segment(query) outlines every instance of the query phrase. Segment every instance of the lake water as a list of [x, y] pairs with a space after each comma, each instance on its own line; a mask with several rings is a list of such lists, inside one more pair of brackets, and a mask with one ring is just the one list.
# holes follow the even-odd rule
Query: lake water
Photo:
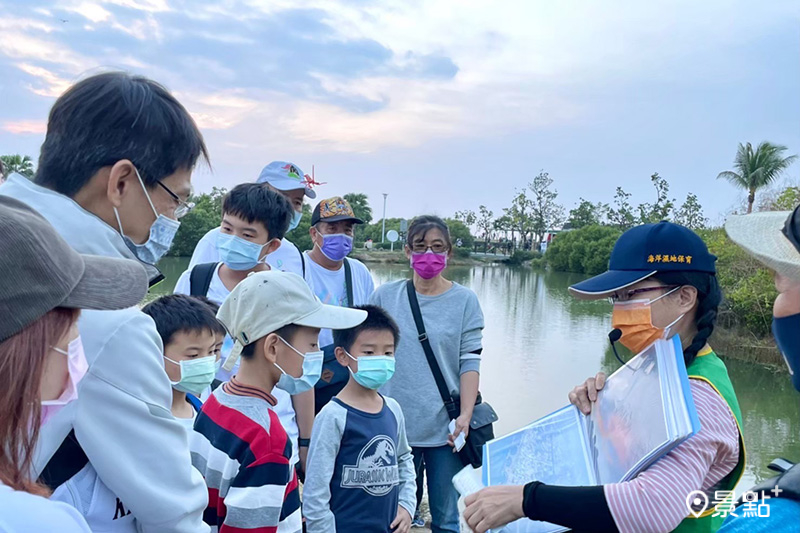
[[[447, 276], [477, 292], [486, 320], [481, 385], [482, 394], [496, 409], [500, 418], [495, 430], [498, 435], [510, 432], [566, 404], [568, 391], [598, 371], [613, 372], [619, 365], [608, 345], [607, 334], [610, 329], [611, 305], [604, 301], [588, 302], [578, 301], [569, 296], [566, 287], [584, 278], [579, 275], [497, 266], [450, 267]], [[791, 386], [788, 376], [757, 365], [731, 360], [726, 361], [742, 409], [748, 464], [740, 491], [771, 474], [765, 467], [777, 456], [800, 461], [800, 396]], [[153, 290], [160, 293], [170, 292], [189, 261], [183, 258], [165, 258], [160, 265], [167, 279]], [[369, 265], [377, 285], [409, 276], [409, 268], [399, 265]]]

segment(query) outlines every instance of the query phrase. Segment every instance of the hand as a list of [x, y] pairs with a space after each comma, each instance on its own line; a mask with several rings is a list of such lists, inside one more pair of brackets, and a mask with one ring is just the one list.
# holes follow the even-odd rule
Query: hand
[[776, 273], [774, 277], [775, 286], [779, 293], [774, 303], [773, 310], [773, 314], [776, 318], [780, 318], [800, 313], [800, 283], [791, 279]]
[[569, 394], [569, 401], [574, 405], [585, 415], [591, 414], [591, 404], [597, 400], [598, 392], [603, 389], [605, 383], [606, 377], [603, 372], [599, 372], [595, 377], [588, 378], [584, 383], [574, 388]]
[[394, 520], [390, 525], [390, 527], [394, 533], [408, 533], [411, 526], [412, 518], [409, 512], [402, 506], [398, 506], [398, 512]]
[[470, 528], [476, 533], [484, 533], [490, 529], [501, 527], [525, 516], [523, 510], [523, 492], [524, 486], [497, 486], [484, 489], [465, 498], [466, 508], [463, 515]]
[[298, 454], [299, 452], [299, 460], [300, 466], [303, 472], [306, 472], [307, 461], [308, 451], [308, 447], [299, 447]]
[[463, 432], [465, 440], [469, 433], [470, 426], [469, 425], [472, 417], [472, 413], [462, 413], [456, 420], [454, 434], [448, 435], [448, 445], [454, 448], [454, 454], [455, 452], [455, 439], [459, 434], [459, 433]]

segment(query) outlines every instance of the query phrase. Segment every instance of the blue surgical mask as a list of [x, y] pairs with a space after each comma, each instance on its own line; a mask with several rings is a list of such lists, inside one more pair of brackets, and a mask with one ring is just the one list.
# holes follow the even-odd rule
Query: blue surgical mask
[[237, 236], [231, 234], [219, 233], [217, 237], [217, 246], [221, 261], [227, 266], [233, 270], [240, 271], [250, 270], [259, 264], [262, 260], [261, 254], [263, 249], [266, 244], [260, 244], [251, 242]]
[[345, 234], [331, 234], [329, 235], [322, 235], [323, 239], [323, 243], [320, 249], [323, 254], [332, 261], [338, 262], [343, 260], [349, 254], [353, 247], [353, 237]]
[[190, 393], [199, 397], [211, 384], [216, 374], [217, 368], [216, 357], [213, 355], [187, 360], [175, 361], [165, 356], [164, 359], [180, 367], [181, 377], [178, 382], [171, 382], [173, 388], [179, 391]]
[[137, 177], [144, 191], [145, 195], [156, 218], [155, 222], [151, 225], [149, 238], [144, 244], [137, 244], [124, 234], [118, 211], [115, 207], [113, 208], [119, 229], [124, 241], [127, 246], [140, 261], [149, 264], [154, 265], [164, 256], [171, 246], [175, 236], [180, 226], [180, 222], [158, 213], [153, 204], [144, 183], [137, 170], [136, 171]]
[[794, 388], [800, 393], [800, 314], [795, 314], [789, 316], [773, 319], [772, 330], [778, 347], [783, 356], [788, 367]]
[[323, 351], [309, 352], [304, 354], [298, 350], [284, 339], [279, 337], [282, 342], [303, 358], [302, 375], [297, 378], [286, 373], [276, 362], [275, 366], [280, 370], [282, 374], [276, 386], [281, 389], [292, 395], [300, 394], [309, 390], [314, 387], [321, 375], [324, 355]]
[[302, 218], [302, 211], [294, 211], [293, 216], [287, 231], [291, 231], [297, 228]]
[[354, 373], [350, 370], [356, 382], [366, 388], [376, 390], [390, 380], [394, 373], [395, 369], [395, 360], [394, 356], [382, 355], [375, 355], [354, 357], [345, 350], [346, 355], [358, 363], [358, 371]]

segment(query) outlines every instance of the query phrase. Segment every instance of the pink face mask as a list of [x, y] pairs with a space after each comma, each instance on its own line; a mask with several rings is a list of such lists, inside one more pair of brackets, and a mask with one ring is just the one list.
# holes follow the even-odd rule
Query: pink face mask
[[64, 390], [56, 400], [45, 400], [41, 402], [42, 407], [41, 416], [41, 425], [43, 425], [66, 405], [78, 398], [77, 386], [88, 370], [88, 365], [80, 336], [69, 343], [67, 352], [54, 347], [53, 350], [68, 357], [68, 377], [67, 384]]
[[411, 262], [412, 269], [423, 279], [432, 279], [441, 273], [447, 265], [447, 253], [435, 253], [431, 251], [423, 253], [412, 253]]

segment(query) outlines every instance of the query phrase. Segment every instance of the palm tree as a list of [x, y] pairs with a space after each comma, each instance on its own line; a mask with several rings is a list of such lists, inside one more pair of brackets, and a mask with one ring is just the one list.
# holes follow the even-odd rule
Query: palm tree
[[30, 179], [34, 176], [34, 171], [32, 159], [28, 156], [22, 156], [18, 154], [13, 155], [8, 155], [0, 156], [0, 159], [4, 168], [4, 177], [9, 175], [12, 173], [18, 173]]
[[344, 195], [344, 199], [348, 202], [353, 210], [354, 214], [365, 222], [365, 224], [369, 224], [372, 220], [373, 214], [372, 209], [369, 205], [367, 195], [363, 193], [350, 193]]
[[748, 214], [752, 212], [756, 191], [769, 185], [785, 171], [797, 159], [797, 155], [782, 157], [787, 147], [780, 145], [775, 145], [765, 141], [760, 143], [754, 151], [750, 142], [745, 145], [739, 144], [734, 163], [735, 171], [725, 171], [718, 174], [717, 179], [724, 178], [736, 187], [748, 192]]

